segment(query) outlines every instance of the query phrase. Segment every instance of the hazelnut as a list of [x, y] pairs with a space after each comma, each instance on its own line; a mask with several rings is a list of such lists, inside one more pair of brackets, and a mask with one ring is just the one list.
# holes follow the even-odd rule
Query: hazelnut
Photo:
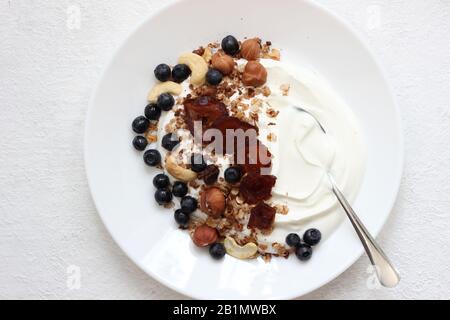
[[241, 56], [245, 59], [250, 61], [251, 60], [256, 60], [260, 58], [261, 48], [260, 40], [258, 39], [248, 39], [243, 42], [241, 46]]
[[218, 218], [224, 213], [226, 204], [225, 194], [218, 188], [214, 187], [203, 191], [200, 197], [200, 209], [205, 213], [214, 218]]
[[246, 86], [258, 87], [261, 86], [266, 83], [267, 79], [267, 72], [264, 66], [260, 63], [256, 61], [249, 61], [246, 65], [243, 72], [242, 81]]
[[205, 247], [216, 242], [218, 237], [218, 233], [217, 233], [216, 229], [213, 228], [206, 225], [202, 225], [198, 227], [197, 227], [194, 232], [192, 237], [194, 244], [198, 246], [199, 247]]
[[213, 67], [221, 72], [225, 75], [231, 74], [235, 66], [234, 61], [232, 57], [224, 53], [219, 51], [214, 54], [211, 61]]

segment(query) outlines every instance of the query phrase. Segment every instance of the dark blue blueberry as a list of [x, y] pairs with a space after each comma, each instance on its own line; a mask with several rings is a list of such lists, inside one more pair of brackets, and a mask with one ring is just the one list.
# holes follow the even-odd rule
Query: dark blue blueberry
[[175, 100], [173, 96], [171, 94], [167, 93], [163, 93], [158, 97], [157, 102], [157, 106], [162, 110], [166, 111], [170, 111], [174, 105], [175, 104]]
[[168, 176], [164, 174], [161, 173], [161, 174], [156, 175], [153, 180], [153, 185], [158, 189], [162, 189], [167, 188], [170, 184], [170, 180]]
[[229, 183], [235, 183], [239, 182], [242, 176], [242, 173], [240, 168], [238, 167], [230, 167], [225, 170], [224, 175], [225, 180]]
[[190, 215], [183, 212], [179, 209], [177, 209], [174, 214], [174, 218], [178, 225], [183, 228], [187, 227], [188, 224], [190, 219]]
[[155, 193], [155, 199], [158, 204], [161, 205], [167, 204], [171, 202], [173, 197], [171, 192], [167, 189], [157, 189]]
[[238, 40], [234, 37], [230, 35], [228, 35], [222, 40], [221, 44], [223, 51], [229, 55], [234, 55], [238, 53], [240, 48]]
[[306, 261], [310, 259], [312, 255], [313, 252], [312, 247], [306, 244], [301, 244], [297, 246], [295, 253], [298, 259], [302, 261]]
[[159, 81], [164, 82], [170, 79], [171, 75], [171, 68], [166, 64], [160, 64], [155, 68], [154, 72], [155, 76]]
[[139, 134], [145, 133], [149, 127], [150, 123], [148, 119], [147, 118], [143, 116], [138, 116], [132, 123], [132, 127], [133, 131]]
[[180, 143], [178, 136], [175, 134], [169, 133], [165, 135], [164, 135], [161, 142], [162, 145], [166, 150], [171, 151]]
[[286, 244], [291, 247], [297, 247], [301, 242], [300, 236], [299, 235], [294, 233], [290, 233], [286, 238]]
[[189, 214], [193, 212], [197, 209], [198, 205], [198, 203], [196, 199], [190, 196], [185, 196], [180, 200], [181, 211], [187, 214]]
[[212, 258], [216, 259], [217, 260], [221, 259], [225, 256], [226, 252], [224, 245], [221, 243], [213, 243], [209, 248], [209, 252]]
[[311, 229], [306, 230], [303, 236], [303, 241], [307, 244], [311, 246], [317, 245], [320, 242], [321, 238], [321, 232], [318, 230], [313, 228]]
[[159, 120], [159, 119], [161, 115], [161, 110], [156, 103], [151, 103], [147, 105], [145, 109], [145, 117], [150, 120], [156, 121]]
[[214, 85], [215, 86], [221, 83], [222, 82], [223, 76], [221, 72], [215, 69], [209, 69], [206, 75], [206, 80], [210, 85]]
[[200, 154], [192, 154], [191, 157], [191, 170], [198, 173], [203, 171], [206, 169], [207, 165], [202, 155]]
[[161, 162], [161, 155], [159, 151], [155, 149], [150, 149], [145, 152], [143, 156], [144, 162], [149, 166], [156, 166], [160, 164]]
[[172, 190], [173, 195], [180, 198], [186, 196], [186, 195], [188, 192], [188, 187], [186, 183], [180, 181], [176, 181], [173, 185]]
[[190, 76], [191, 72], [190, 68], [187, 65], [183, 64], [179, 64], [175, 66], [172, 71], [172, 78], [174, 82], [180, 83], [187, 79]]
[[133, 145], [136, 150], [141, 151], [145, 150], [148, 144], [148, 142], [146, 138], [142, 136], [136, 136], [133, 140]]

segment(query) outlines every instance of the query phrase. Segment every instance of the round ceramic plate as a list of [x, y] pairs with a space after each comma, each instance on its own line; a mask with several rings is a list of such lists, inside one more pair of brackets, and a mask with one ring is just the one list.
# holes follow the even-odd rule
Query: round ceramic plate
[[[273, 42], [274, 46], [281, 49], [284, 62], [312, 67], [325, 78], [349, 105], [359, 120], [364, 134], [368, 155], [365, 177], [354, 207], [372, 234], [377, 235], [391, 211], [399, 186], [402, 168], [403, 148], [399, 113], [382, 72], [369, 50], [346, 24], [325, 9], [309, 1], [291, 0], [278, 1], [236, 0], [219, 1], [211, 0], [185, 0], [166, 7], [149, 18], [131, 34], [117, 51], [105, 71], [91, 101], [86, 125], [85, 158], [87, 174], [93, 198], [103, 221], [114, 239], [122, 249], [137, 265], [154, 278], [171, 288], [190, 297], [212, 299], [282, 299], [298, 297], [324, 285], [348, 268], [362, 254], [363, 248], [350, 224], [346, 221], [315, 250], [314, 257], [307, 263], [301, 263], [293, 257], [286, 259], [273, 259], [269, 264], [259, 259], [244, 261], [228, 256], [220, 262], [212, 261], [206, 250], [195, 248], [187, 232], [180, 231], [174, 223], [172, 211], [158, 207], [154, 202], [152, 180], [156, 170], [145, 166], [141, 155], [130, 146], [133, 136], [130, 126], [132, 120], [143, 113], [149, 88], [154, 84], [153, 69], [159, 63], [175, 63], [179, 53], [232, 34], [239, 38], [257, 36]], [[355, 273], [355, 277], [366, 277]]]

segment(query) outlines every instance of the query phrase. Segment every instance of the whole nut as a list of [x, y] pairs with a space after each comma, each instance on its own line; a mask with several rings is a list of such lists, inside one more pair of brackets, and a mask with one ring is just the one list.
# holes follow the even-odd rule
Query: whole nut
[[244, 85], [248, 86], [257, 87], [261, 86], [266, 83], [267, 79], [267, 71], [264, 66], [260, 63], [256, 61], [249, 61], [246, 65], [243, 72], [242, 80], [244, 84]]
[[212, 58], [211, 62], [213, 67], [221, 72], [225, 75], [231, 74], [235, 66], [234, 61], [232, 57], [221, 52], [216, 52], [212, 57]]
[[224, 194], [219, 188], [213, 187], [203, 191], [200, 197], [200, 209], [205, 213], [214, 218], [218, 218], [224, 213], [226, 204], [226, 199]]
[[261, 51], [261, 47], [260, 40], [258, 39], [248, 39], [243, 42], [241, 46], [241, 56], [245, 59], [250, 61], [252, 60], [256, 60], [260, 58]]
[[202, 225], [198, 227], [197, 227], [194, 232], [192, 237], [194, 244], [198, 246], [199, 247], [205, 247], [216, 242], [218, 237], [218, 233], [217, 233], [216, 229], [210, 227], [206, 225]]

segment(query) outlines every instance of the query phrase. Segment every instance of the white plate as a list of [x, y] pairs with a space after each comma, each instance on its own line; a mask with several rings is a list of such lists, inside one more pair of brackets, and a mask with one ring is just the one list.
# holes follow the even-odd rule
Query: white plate
[[268, 264], [260, 260], [240, 261], [229, 256], [217, 263], [209, 257], [207, 251], [195, 248], [187, 233], [177, 229], [171, 210], [162, 209], [154, 203], [152, 179], [157, 170], [144, 166], [142, 154], [133, 150], [131, 143], [133, 136], [130, 125], [134, 118], [144, 112], [147, 92], [154, 82], [153, 70], [156, 65], [163, 62], [174, 64], [179, 53], [231, 34], [241, 39], [245, 36], [257, 36], [273, 41], [274, 46], [282, 49], [282, 56], [285, 61], [307, 65], [319, 71], [346, 101], [358, 118], [363, 129], [368, 151], [367, 167], [362, 187], [354, 206], [373, 235], [377, 235], [390, 213], [399, 187], [403, 161], [403, 145], [399, 113], [381, 69], [367, 48], [347, 25], [322, 7], [308, 1], [281, 1], [231, 0], [224, 1], [202, 0], [189, 0], [170, 5], [152, 16], [130, 35], [116, 53], [104, 73], [91, 101], [86, 125], [85, 156], [87, 174], [93, 198], [104, 223], [114, 239], [128, 256], [147, 273], [170, 288], [195, 298], [225, 299], [293, 298], [307, 293], [327, 283], [348, 268], [361, 254], [363, 249], [350, 224], [346, 220], [315, 252], [312, 260], [302, 264], [293, 257], [289, 259], [274, 259]]

